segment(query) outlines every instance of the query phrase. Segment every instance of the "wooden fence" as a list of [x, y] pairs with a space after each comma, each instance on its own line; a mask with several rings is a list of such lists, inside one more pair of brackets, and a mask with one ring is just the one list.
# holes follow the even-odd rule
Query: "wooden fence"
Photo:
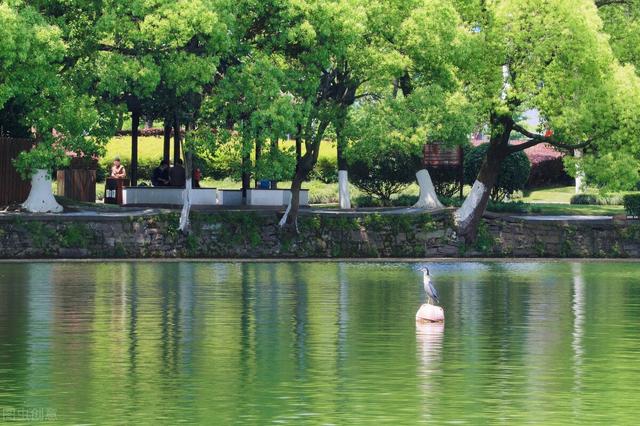
[[21, 151], [25, 151], [31, 148], [33, 141], [28, 139], [17, 139], [0, 137], [0, 206], [18, 202], [23, 202], [27, 197], [31, 187], [29, 181], [22, 180], [12, 164], [12, 160], [16, 158]]

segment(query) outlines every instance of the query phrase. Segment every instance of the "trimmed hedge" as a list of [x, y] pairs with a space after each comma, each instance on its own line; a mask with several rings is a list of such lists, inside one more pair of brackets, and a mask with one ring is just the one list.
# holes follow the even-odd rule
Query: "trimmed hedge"
[[577, 194], [571, 197], [570, 204], [577, 205], [620, 205], [624, 202], [621, 197], [616, 195], [608, 196], [602, 196], [598, 194]]
[[623, 197], [624, 208], [629, 216], [640, 217], [640, 194], [628, 194]]

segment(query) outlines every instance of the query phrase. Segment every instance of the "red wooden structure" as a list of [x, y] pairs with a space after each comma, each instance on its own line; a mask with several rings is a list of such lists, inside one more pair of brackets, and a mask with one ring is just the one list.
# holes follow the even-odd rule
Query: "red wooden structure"
[[18, 156], [20, 152], [29, 150], [32, 146], [34, 142], [33, 140], [8, 138], [0, 137], [0, 205], [6, 205], [25, 201], [31, 188], [30, 181], [23, 180], [13, 166], [12, 161]]
[[435, 141], [424, 145], [423, 150], [423, 164], [427, 170], [434, 169], [440, 169], [457, 170], [459, 178], [460, 197], [463, 198], [464, 172], [463, 166], [464, 162], [464, 156], [462, 146], [448, 147], [442, 142]]
[[461, 146], [453, 147], [447, 147], [441, 142], [433, 142], [424, 145], [423, 152], [424, 155], [423, 160], [425, 167], [430, 168], [460, 168], [463, 164], [463, 151]]
[[94, 203], [96, 199], [96, 178], [97, 160], [89, 158], [83, 158], [77, 157], [72, 159], [69, 168], [62, 169], [57, 171], [57, 195], [66, 197], [74, 200]]

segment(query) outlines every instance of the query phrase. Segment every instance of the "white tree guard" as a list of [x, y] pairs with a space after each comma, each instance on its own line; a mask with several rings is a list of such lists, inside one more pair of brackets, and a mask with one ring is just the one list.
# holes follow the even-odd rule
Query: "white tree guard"
[[433, 184], [427, 169], [421, 169], [416, 174], [416, 178], [419, 185], [420, 191], [419, 197], [417, 203], [412, 207], [431, 210], [440, 209], [444, 207], [438, 198]]
[[455, 211], [454, 218], [457, 226], [465, 226], [471, 219], [475, 210], [479, 205], [484, 194], [486, 193], [487, 189], [483, 183], [478, 180], [476, 180], [473, 185], [471, 191], [460, 208]]
[[190, 193], [192, 189], [192, 179], [187, 177], [186, 181], [185, 188], [182, 193], [183, 205], [179, 222], [179, 230], [184, 232], [188, 229], [189, 225], [189, 216], [191, 204], [191, 200]]
[[62, 212], [63, 208], [56, 200], [52, 191], [51, 179], [48, 170], [39, 169], [32, 175], [31, 184], [31, 189], [28, 198], [22, 205], [23, 208], [30, 212], [38, 213], [53, 212]]
[[279, 222], [279, 226], [280, 228], [284, 227], [287, 221], [289, 213], [291, 209], [292, 201], [291, 203], [292, 197], [289, 197], [289, 201], [287, 207], [283, 216]]
[[350, 194], [349, 190], [348, 171], [346, 170], [338, 170], [338, 181], [339, 199], [340, 209], [351, 209]]

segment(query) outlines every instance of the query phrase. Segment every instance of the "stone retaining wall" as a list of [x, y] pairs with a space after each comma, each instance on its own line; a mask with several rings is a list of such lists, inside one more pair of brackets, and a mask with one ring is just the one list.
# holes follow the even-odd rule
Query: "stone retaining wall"
[[279, 216], [276, 212], [241, 212], [193, 212], [192, 217], [192, 233], [186, 236], [178, 231], [178, 213], [170, 213], [136, 217], [0, 216], [0, 258], [155, 258], [159, 257], [236, 258], [278, 258], [455, 257], [640, 257], [640, 225], [636, 220], [618, 224], [608, 221], [535, 222], [503, 217], [486, 218], [481, 226], [477, 242], [470, 246], [458, 240], [452, 227], [450, 211], [433, 214], [382, 215], [378, 214], [341, 215], [329, 214], [305, 214], [300, 217], [298, 235], [280, 230], [277, 224]]

